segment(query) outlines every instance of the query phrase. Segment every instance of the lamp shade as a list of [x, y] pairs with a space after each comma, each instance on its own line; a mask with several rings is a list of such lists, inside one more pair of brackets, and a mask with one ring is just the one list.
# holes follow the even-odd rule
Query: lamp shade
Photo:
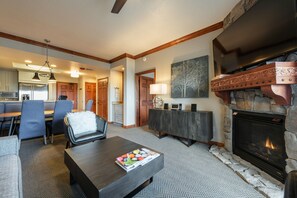
[[50, 73], [50, 77], [48, 81], [51, 82], [55, 82], [56, 81], [55, 77], [53, 73]]
[[160, 95], [167, 94], [167, 84], [151, 84], [150, 87], [150, 94], [158, 94]]
[[34, 81], [40, 81], [39, 75], [36, 71], [32, 79]]

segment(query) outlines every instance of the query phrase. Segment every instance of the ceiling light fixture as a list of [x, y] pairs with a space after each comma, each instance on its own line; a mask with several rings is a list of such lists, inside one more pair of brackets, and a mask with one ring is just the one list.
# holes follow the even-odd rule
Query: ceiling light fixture
[[50, 42], [50, 40], [44, 39], [44, 40], [46, 43], [46, 59], [44, 64], [40, 67], [38, 71], [36, 71], [33, 78], [31, 79], [34, 81], [40, 81], [39, 75], [39, 71], [45, 66], [47, 66], [50, 72], [49, 78], [48, 81], [51, 82], [55, 82], [56, 80], [53, 72], [48, 60], [48, 46]]
[[70, 77], [71, 76], [73, 78], [79, 78], [79, 72], [77, 70], [71, 71]]
[[24, 62], [28, 64], [31, 64], [33, 62], [30, 60], [25, 60]]

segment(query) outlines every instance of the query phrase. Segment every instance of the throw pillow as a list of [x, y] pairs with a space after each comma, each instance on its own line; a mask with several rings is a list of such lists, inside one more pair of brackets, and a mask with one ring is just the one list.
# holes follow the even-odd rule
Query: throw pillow
[[82, 112], [68, 113], [67, 115], [68, 121], [73, 130], [74, 135], [81, 134], [79, 133], [84, 133], [90, 131], [96, 131], [97, 127], [96, 120], [96, 116], [94, 112], [86, 111]]

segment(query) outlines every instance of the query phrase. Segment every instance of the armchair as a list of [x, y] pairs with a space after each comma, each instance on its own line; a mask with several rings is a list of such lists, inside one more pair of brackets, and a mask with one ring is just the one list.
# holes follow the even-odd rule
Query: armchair
[[65, 134], [67, 141], [66, 148], [67, 148], [94, 141], [97, 140], [105, 139], [106, 138], [107, 126], [108, 125], [107, 121], [100, 117], [89, 111], [85, 111], [83, 112], [69, 113], [65, 116], [64, 121], [65, 125], [67, 129], [65, 132]]

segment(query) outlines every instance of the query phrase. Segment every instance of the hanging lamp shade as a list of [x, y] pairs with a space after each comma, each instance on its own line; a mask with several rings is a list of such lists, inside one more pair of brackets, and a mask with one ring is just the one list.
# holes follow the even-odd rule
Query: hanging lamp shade
[[51, 82], [55, 82], [56, 80], [54, 74], [55, 73], [50, 73], [50, 76], [49, 81]]
[[38, 72], [35, 72], [35, 73], [32, 79], [34, 81], [40, 81], [39, 75]]
[[[44, 64], [40, 67], [38, 71], [36, 71], [33, 78], [31, 79], [34, 81], [40, 81], [39, 75], [39, 71], [44, 67], [48, 67], [48, 68], [50, 72], [50, 76], [48, 80], [48, 82], [56, 82], [56, 80], [54, 74], [52, 73], [52, 69], [49, 62], [48, 57], [48, 45], [50, 42], [51, 41], [46, 39], [44, 40], [46, 44], [46, 59]], [[48, 76], [47, 74], [46, 76]]]

